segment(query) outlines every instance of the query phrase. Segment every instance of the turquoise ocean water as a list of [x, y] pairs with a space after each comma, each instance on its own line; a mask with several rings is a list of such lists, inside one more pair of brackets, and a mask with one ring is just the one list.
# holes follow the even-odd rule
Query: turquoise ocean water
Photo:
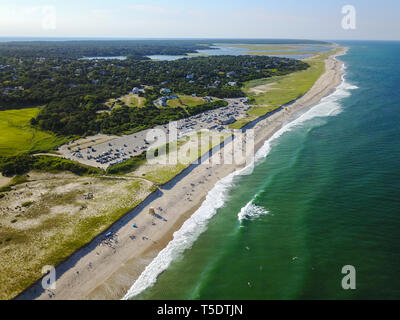
[[[252, 173], [227, 177], [218, 183], [203, 205], [175, 236], [174, 240], [163, 250], [132, 287], [126, 298], [135, 299], [400, 299], [400, 293], [400, 177], [400, 42], [342, 42], [350, 48], [348, 54], [340, 58], [346, 65], [345, 81], [335, 92], [301, 117], [285, 127], [268, 142], [258, 154], [257, 164]], [[357, 272], [357, 290], [346, 291], [341, 288], [341, 268], [346, 265], [353, 265]]]

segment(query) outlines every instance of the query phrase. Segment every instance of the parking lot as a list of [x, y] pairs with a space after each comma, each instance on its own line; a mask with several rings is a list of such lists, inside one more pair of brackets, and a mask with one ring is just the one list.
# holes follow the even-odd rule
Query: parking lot
[[[246, 116], [249, 106], [246, 98], [239, 98], [235, 99], [226, 99], [228, 106], [208, 111], [191, 117], [167, 124], [144, 130], [133, 134], [121, 136], [110, 136], [101, 140], [95, 137], [91, 137], [71, 142], [63, 146], [58, 150], [62, 157], [88, 165], [105, 169], [109, 167], [123, 162], [148, 150], [150, 146], [160, 145], [164, 143], [174, 141], [204, 129], [222, 131], [228, 129], [229, 125], [237, 120]], [[176, 127], [178, 133], [170, 132], [171, 127]], [[152, 134], [154, 129], [159, 130], [159, 134]], [[167, 139], [162, 139], [161, 130]]]

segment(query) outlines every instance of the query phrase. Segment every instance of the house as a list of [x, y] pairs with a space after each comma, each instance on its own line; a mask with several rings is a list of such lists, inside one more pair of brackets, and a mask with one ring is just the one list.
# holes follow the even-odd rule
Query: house
[[188, 74], [186, 77], [186, 79], [193, 79], [194, 78], [194, 74]]
[[197, 94], [193, 93], [195, 94], [192, 94], [192, 97], [197, 97]]
[[160, 94], [170, 94], [172, 91], [169, 89], [164, 88], [160, 90]]
[[237, 82], [228, 82], [228, 85], [233, 86], [237, 86]]
[[132, 93], [134, 94], [138, 94], [140, 90], [138, 90], [140, 89], [136, 87], [132, 89]]
[[166, 97], [162, 97], [154, 101], [154, 104], [157, 106], [167, 106], [167, 104], [168, 98]]
[[204, 100], [208, 102], [212, 102], [213, 100], [213, 98], [209, 96], [205, 96], [204, 99]]
[[236, 76], [236, 72], [232, 71], [232, 72], [227, 73], [227, 77], [232, 77]]

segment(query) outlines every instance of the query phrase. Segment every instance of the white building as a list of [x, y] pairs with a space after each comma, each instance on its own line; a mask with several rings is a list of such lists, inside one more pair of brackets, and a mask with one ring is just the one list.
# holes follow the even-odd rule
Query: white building
[[164, 88], [160, 90], [160, 93], [163, 94], [170, 94], [172, 91], [169, 89]]
[[139, 88], [136, 87], [132, 89], [132, 93], [134, 94], [138, 94], [140, 92]]

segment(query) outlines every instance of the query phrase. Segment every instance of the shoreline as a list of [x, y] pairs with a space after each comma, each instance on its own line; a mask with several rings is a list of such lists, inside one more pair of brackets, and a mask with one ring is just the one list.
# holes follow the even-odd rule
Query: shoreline
[[[244, 166], [228, 165], [216, 165], [200, 164], [188, 166], [184, 174], [171, 181], [152, 194], [136, 208], [130, 212], [108, 229], [118, 234], [118, 241], [115, 245], [115, 249], [99, 246], [100, 238], [105, 235], [98, 235], [90, 244], [80, 249], [56, 268], [57, 278], [57, 289], [49, 291], [43, 291], [40, 280], [19, 295], [16, 299], [50, 299], [50, 291], [53, 299], [122, 299], [145, 269], [170, 242], [173, 238], [175, 232], [181, 229], [182, 225], [200, 208], [209, 192], [221, 180]], [[255, 151], [259, 150], [270, 137], [287, 123], [314, 106], [324, 97], [331, 94], [342, 81], [342, 62], [335, 58], [347, 51], [344, 49], [339, 53], [332, 55], [325, 61], [326, 67], [325, 72], [305, 95], [293, 102], [281, 107], [278, 111], [256, 120], [252, 126], [255, 130]], [[147, 214], [150, 207], [164, 209], [156, 212], [160, 215], [156, 218]], [[138, 229], [132, 229], [133, 222], [137, 225]], [[219, 153], [215, 153], [211, 158], [219, 157]]]

